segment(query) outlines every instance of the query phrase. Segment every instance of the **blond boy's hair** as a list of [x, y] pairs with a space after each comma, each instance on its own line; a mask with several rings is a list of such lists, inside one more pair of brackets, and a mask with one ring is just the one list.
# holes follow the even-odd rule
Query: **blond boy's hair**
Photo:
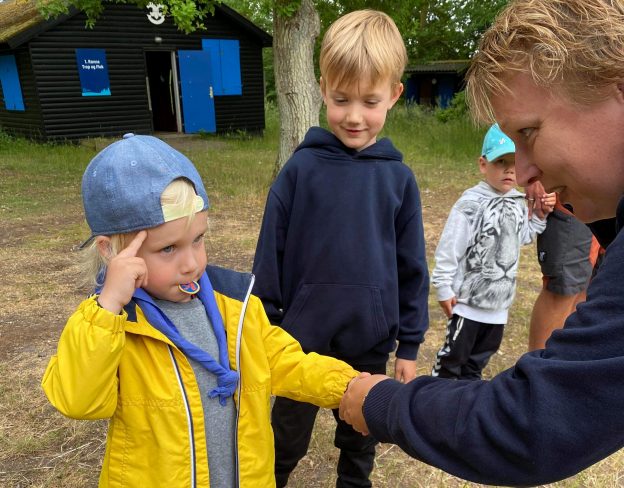
[[324, 82], [336, 87], [352, 86], [362, 80], [373, 86], [381, 81], [389, 80], [393, 84], [399, 83], [407, 62], [407, 53], [402, 37], [393, 20], [385, 13], [372, 10], [359, 10], [347, 14], [341, 17], [330, 26], [323, 39], [320, 55], [320, 72]]
[[506, 84], [510, 76], [520, 73], [527, 73], [537, 85], [554, 90], [574, 103], [586, 105], [606, 99], [608, 95], [607, 88], [622, 80], [624, 72], [624, 0], [514, 0], [499, 14], [493, 24], [484, 34], [467, 75], [467, 98], [475, 120], [494, 122], [491, 98], [510, 92]]
[[[110, 256], [102, 256], [98, 249], [96, 237], [82, 252], [83, 284], [88, 287], [98, 286], [102, 285], [103, 273], [108, 265], [111, 258], [115, 256], [131, 242], [137, 232], [122, 234], [116, 234], [109, 236], [110, 240]], [[188, 217], [188, 225], [190, 226], [196, 211], [196, 194], [193, 186], [187, 179], [176, 179], [168, 185], [162, 193], [160, 199], [161, 205], [166, 208], [165, 206], [174, 207], [178, 213]]]

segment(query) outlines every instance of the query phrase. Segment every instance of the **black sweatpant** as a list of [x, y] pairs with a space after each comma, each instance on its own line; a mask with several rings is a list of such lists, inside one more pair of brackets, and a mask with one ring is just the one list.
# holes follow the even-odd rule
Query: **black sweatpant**
[[[299, 402], [281, 397], [276, 397], [272, 411], [272, 425], [274, 433], [275, 447], [275, 472], [277, 488], [285, 487], [291, 473], [307, 452], [319, 407], [311, 404]], [[374, 465], [375, 448], [377, 441], [371, 436], [363, 436], [339, 418], [338, 409], [334, 409], [333, 413], [337, 423], [334, 444], [340, 450], [340, 454], [337, 468], [337, 478], [336, 487], [344, 488], [357, 487], [372, 487], [369, 477]], [[386, 364], [377, 365], [353, 365], [360, 371], [375, 374], [386, 374]]]
[[431, 375], [447, 378], [476, 380], [481, 379], [483, 370], [490, 358], [499, 348], [502, 341], [505, 324], [488, 324], [471, 320], [454, 314], [447, 324], [447, 330], [445, 342], [437, 354], [436, 359]]

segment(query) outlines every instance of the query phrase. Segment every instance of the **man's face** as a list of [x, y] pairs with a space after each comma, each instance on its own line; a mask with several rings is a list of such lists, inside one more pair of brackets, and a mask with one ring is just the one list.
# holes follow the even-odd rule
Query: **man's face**
[[540, 180], [547, 192], [558, 191], [562, 202], [571, 204], [577, 217], [586, 223], [614, 216], [617, 204], [624, 191], [624, 95], [614, 86], [611, 94], [606, 100], [587, 106], [576, 105], [553, 90], [537, 86], [527, 74], [517, 74], [505, 81], [511, 92], [492, 98], [495, 116], [501, 129], [514, 141], [516, 149], [516, 174], [519, 185], [525, 186], [532, 181]]

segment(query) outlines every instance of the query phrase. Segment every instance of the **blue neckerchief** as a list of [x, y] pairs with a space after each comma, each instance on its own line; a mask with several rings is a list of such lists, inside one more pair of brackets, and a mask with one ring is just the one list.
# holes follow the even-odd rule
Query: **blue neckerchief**
[[219, 349], [219, 358], [218, 362], [207, 352], [182, 337], [175, 326], [162, 310], [155, 304], [151, 296], [141, 288], [136, 289], [133, 295], [133, 301], [139, 305], [150, 324], [166, 336], [188, 357], [196, 361], [209, 371], [217, 376], [217, 387], [209, 393], [210, 399], [218, 396], [221, 405], [225, 406], [227, 398], [233, 395], [238, 384], [239, 376], [237, 372], [230, 369], [228, 355], [226, 334], [222, 318], [217, 306], [212, 286], [205, 271], [199, 279], [200, 290], [197, 295], [204, 306], [208, 317], [213, 328]]

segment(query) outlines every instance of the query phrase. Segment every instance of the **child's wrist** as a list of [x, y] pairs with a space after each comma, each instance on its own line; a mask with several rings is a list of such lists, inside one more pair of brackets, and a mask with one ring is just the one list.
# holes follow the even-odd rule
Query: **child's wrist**
[[96, 302], [99, 307], [104, 309], [116, 315], [120, 313], [124, 306], [116, 304], [114, 300], [112, 300], [107, 296], [101, 294], [96, 298]]

